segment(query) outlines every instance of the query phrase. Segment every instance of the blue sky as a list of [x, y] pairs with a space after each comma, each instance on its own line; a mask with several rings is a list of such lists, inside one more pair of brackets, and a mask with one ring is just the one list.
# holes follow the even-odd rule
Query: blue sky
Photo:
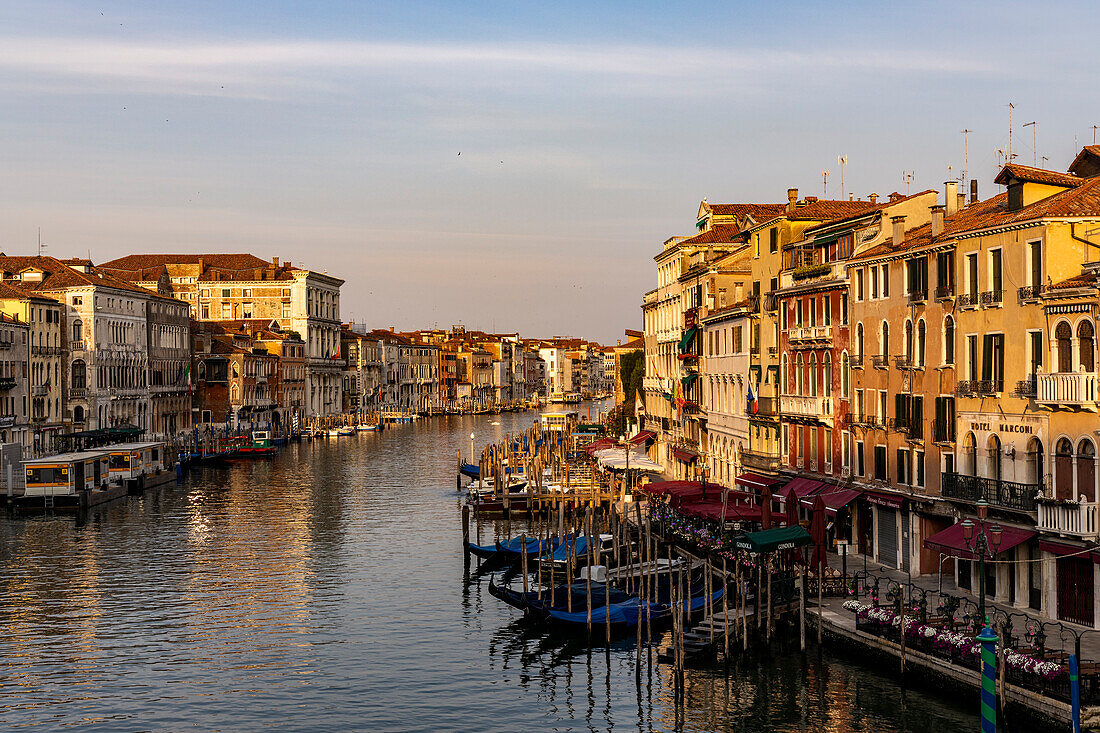
[[788, 187], [821, 196], [823, 170], [830, 170], [829, 195], [840, 196], [837, 154], [846, 154], [845, 193], [906, 191], [902, 171], [914, 171], [912, 190], [937, 187], [963, 169], [963, 128], [971, 128], [969, 166], [984, 196], [994, 193], [995, 149], [1008, 146], [1008, 101], [1014, 102], [1014, 151], [1029, 165], [1035, 153], [1028, 121], [1037, 121], [1038, 153], [1061, 171], [1100, 122], [1093, 4], [937, 3], [640, 3], [195, 2], [69, 3], [0, 4], [0, 248], [9, 253], [33, 252], [38, 226], [54, 256], [87, 255], [100, 262], [133, 251], [252, 251], [344, 276], [343, 316], [398, 329], [456, 324], [536, 335], [572, 334], [612, 343], [624, 328], [640, 327], [640, 297], [655, 281], [652, 259], [666, 237], [691, 231], [698, 201], [780, 201]]

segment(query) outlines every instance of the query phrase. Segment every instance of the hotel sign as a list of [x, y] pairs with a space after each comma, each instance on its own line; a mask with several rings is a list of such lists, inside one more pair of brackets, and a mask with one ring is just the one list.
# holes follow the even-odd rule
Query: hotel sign
[[1034, 434], [1036, 425], [1030, 424], [984, 421], [970, 421], [969, 425], [969, 429], [973, 431], [979, 431], [1007, 433]]

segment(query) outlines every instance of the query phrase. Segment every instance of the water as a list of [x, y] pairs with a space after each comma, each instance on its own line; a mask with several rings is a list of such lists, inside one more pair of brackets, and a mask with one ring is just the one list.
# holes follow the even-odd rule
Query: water
[[[437, 419], [385, 431], [287, 446], [277, 459], [197, 470], [186, 480], [98, 510], [83, 519], [61, 516], [0, 519], [0, 723], [4, 728], [116, 730], [342, 730], [471, 731], [564, 730], [885, 731], [974, 730], [978, 722], [969, 709], [900, 688], [866, 668], [833, 658], [782, 653], [724, 674], [699, 671], [688, 674], [686, 704], [674, 705], [666, 668], [657, 664], [636, 686], [633, 647], [625, 641], [606, 654], [533, 629], [488, 593], [484, 582], [464, 581], [455, 475], [456, 450], [467, 452], [472, 431], [480, 444], [530, 425], [533, 414]], [[495, 529], [483, 524], [483, 539]]]

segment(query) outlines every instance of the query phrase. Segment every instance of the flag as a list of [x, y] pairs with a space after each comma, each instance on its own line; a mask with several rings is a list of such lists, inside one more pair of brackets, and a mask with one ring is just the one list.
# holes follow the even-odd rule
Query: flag
[[340, 343], [341, 342], [337, 341], [334, 344], [332, 355], [331, 354], [331, 359], [339, 359]]
[[681, 383], [677, 380], [674, 386], [675, 393], [674, 402], [678, 415], [682, 412], [683, 408], [687, 401], [684, 395]]
[[47, 391], [47, 392], [51, 391], [51, 382], [52, 376], [48, 375], [44, 385], [46, 387]]
[[757, 414], [759, 409], [757, 396], [752, 385], [751, 374], [747, 381], [746, 408], [747, 413], [755, 415]]
[[187, 378], [188, 390], [189, 394], [192, 394], [193, 387], [191, 377], [191, 366], [188, 362], [185, 366], [183, 371]]
[[635, 410], [635, 414], [643, 413], [645, 408], [644, 407], [644, 403], [640, 392], [637, 396]]

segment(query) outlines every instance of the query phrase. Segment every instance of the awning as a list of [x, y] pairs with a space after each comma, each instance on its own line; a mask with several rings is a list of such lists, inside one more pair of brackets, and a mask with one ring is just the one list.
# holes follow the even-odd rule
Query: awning
[[619, 470], [638, 470], [653, 473], [660, 473], [664, 470], [662, 466], [654, 462], [644, 455], [632, 452], [624, 448], [611, 448], [595, 452], [594, 456], [599, 464], [605, 468]]
[[836, 488], [832, 490], [828, 488], [814, 496], [802, 499], [801, 504], [812, 509], [817, 496], [821, 497], [828, 515], [835, 515], [839, 509], [845, 507], [859, 496], [861, 492], [853, 489], [841, 488]]
[[735, 479], [735, 483], [754, 489], [760, 489], [772, 487], [777, 485], [783, 483], [783, 479], [775, 477], [767, 477], [752, 473], [743, 473]]
[[698, 330], [697, 326], [687, 330], [680, 341], [678, 350], [680, 353], [684, 353], [693, 340]]
[[672, 453], [680, 462], [691, 463], [698, 459], [700, 454], [692, 450], [683, 448], [675, 448]]
[[590, 456], [594, 456], [597, 451], [616, 447], [618, 443], [616, 440], [608, 438], [601, 438], [593, 441], [584, 447], [586, 451]]
[[681, 383], [685, 391], [689, 390], [690, 388], [699, 377], [699, 374], [695, 373], [690, 373], [685, 376], [681, 378]]
[[656, 434], [655, 432], [646, 430], [641, 430], [629, 440], [630, 443], [635, 445], [647, 442], [655, 438]]
[[736, 548], [757, 553], [766, 553], [806, 546], [811, 543], [811, 537], [805, 529], [797, 525], [749, 533], [736, 537], [734, 541]]
[[[723, 507], [721, 502], [708, 501], [684, 503], [677, 509], [682, 515], [717, 521], [722, 517]], [[742, 504], [738, 504], [727, 502], [724, 515], [725, 521], [746, 521], [759, 522], [761, 517], [761, 511], [760, 507]]]
[[[639, 486], [638, 489], [657, 496], [674, 496], [681, 495], [692, 490], [697, 490], [701, 491], [701, 482], [697, 481], [672, 480], [670, 481], [661, 481], [653, 482]], [[711, 484], [711, 485], [720, 490], [717, 485]]]
[[862, 497], [870, 504], [881, 506], [894, 509], [901, 509], [904, 505], [906, 497], [893, 494], [865, 490]]
[[[962, 521], [925, 539], [923, 544], [926, 548], [959, 557], [973, 560], [978, 556], [968, 549], [964, 538]], [[1037, 533], [1034, 529], [1030, 529], [1004, 525], [1000, 525], [1002, 532], [1002, 541], [998, 548], [998, 554], [1009, 550], [1035, 537]], [[986, 521], [979, 526], [985, 535], [988, 546], [992, 547], [992, 539], [989, 534], [989, 529], [993, 526], [991, 522]], [[975, 521], [975, 530], [979, 525]]]
[[1089, 548], [1045, 540], [1039, 540], [1038, 547], [1040, 551], [1049, 552], [1058, 556], [1080, 555], [1083, 559], [1087, 553], [1085, 551]]
[[792, 480], [781, 489], [775, 492], [776, 498], [785, 499], [793, 491], [796, 498], [801, 499], [813, 495], [817, 493], [826, 486], [823, 482], [801, 477]]

